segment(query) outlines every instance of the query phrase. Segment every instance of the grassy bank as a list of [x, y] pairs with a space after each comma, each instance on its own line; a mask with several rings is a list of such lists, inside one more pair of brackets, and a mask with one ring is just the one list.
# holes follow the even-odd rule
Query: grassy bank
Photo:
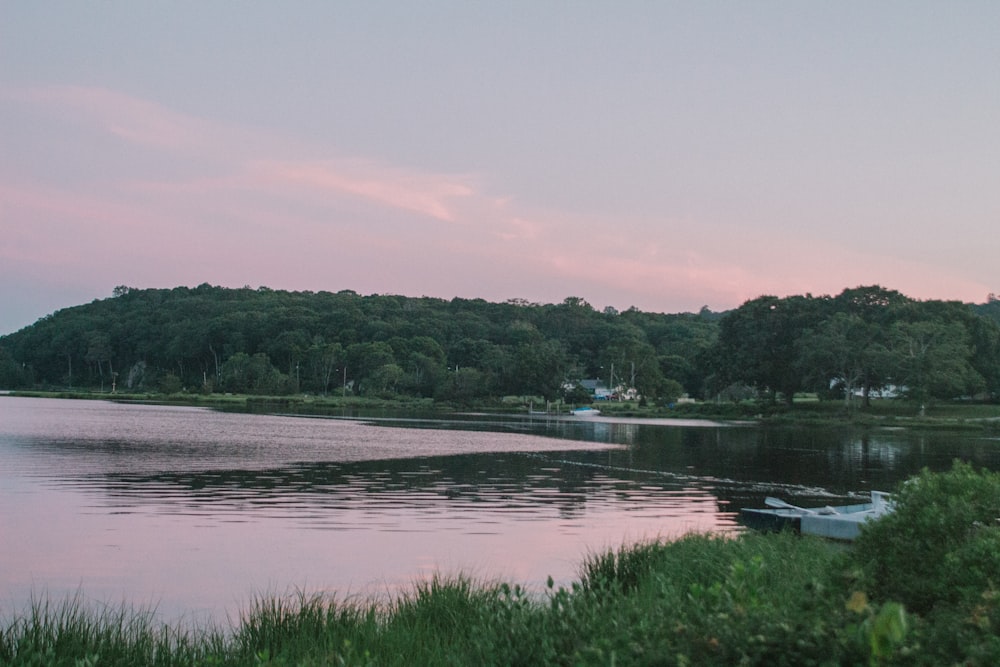
[[[855, 405], [847, 406], [841, 401], [821, 401], [810, 395], [801, 397], [792, 405], [760, 401], [683, 403], [669, 407], [642, 403], [638, 401], [603, 401], [593, 404], [607, 417], [737, 420], [779, 425], [838, 425], [849, 424], [861, 427], [1000, 431], [1000, 404], [951, 401], [937, 401], [924, 406], [902, 399], [874, 400], [870, 406]], [[468, 410], [522, 415], [529, 410], [545, 409], [546, 404], [543, 398], [510, 397], [498, 402], [473, 405], [456, 405], [431, 399], [400, 396], [387, 398], [333, 395], [323, 396], [311, 395], [267, 396], [235, 394], [199, 393], [160, 394], [154, 393], [112, 393], [81, 391], [12, 391], [11, 396], [107, 400], [211, 407], [221, 409], [255, 411], [283, 411], [307, 414], [369, 414], [380, 411], [419, 413], [447, 413]], [[567, 414], [570, 406], [550, 403], [549, 408], [557, 414]]]
[[432, 399], [410, 398], [403, 397], [390, 399], [350, 396], [317, 396], [303, 395], [277, 396], [209, 393], [179, 393], [175, 394], [145, 393], [70, 391], [37, 391], [20, 390], [9, 392], [13, 397], [57, 398], [79, 400], [109, 400], [123, 402], [183, 405], [236, 410], [283, 410], [303, 412], [331, 412], [357, 410], [404, 410], [417, 411], [450, 410], [449, 406], [435, 403]]
[[[689, 537], [673, 544], [645, 544], [593, 557], [586, 563], [580, 583], [570, 589], [549, 589], [540, 597], [508, 584], [478, 583], [460, 577], [423, 584], [386, 604], [337, 602], [318, 597], [260, 598], [233, 629], [185, 631], [157, 625], [148, 613], [123, 610], [89, 610], [74, 602], [52, 606], [42, 603], [5, 627], [0, 645], [0, 663], [15, 665], [254, 665], [516, 665], [705, 663], [734, 664], [732, 659], [744, 653], [760, 663], [769, 656], [821, 657], [828, 652], [827, 635], [847, 618], [840, 592], [836, 597], [803, 595], [807, 592], [827, 590], [822, 577], [837, 554], [828, 544], [786, 536], [754, 536], [734, 540], [709, 537]], [[808, 630], [807, 646], [797, 646], [801, 630]], [[820, 625], [805, 629], [803, 617]]]
[[791, 405], [758, 401], [747, 401], [723, 403], [705, 402], [679, 404], [673, 407], [642, 406], [637, 403], [604, 402], [598, 405], [603, 414], [613, 416], [733, 420], [750, 420], [765, 424], [838, 425], [849, 424], [871, 428], [896, 427], [923, 429], [947, 429], [1000, 430], [1000, 404], [951, 401], [938, 401], [924, 406], [904, 399], [889, 399], [875, 400], [868, 406], [857, 404], [847, 406], [841, 401], [820, 401], [807, 395]]
[[587, 557], [574, 586], [531, 593], [508, 583], [476, 582], [460, 577], [426, 582], [387, 602], [339, 601], [313, 596], [259, 598], [232, 628], [181, 629], [158, 625], [147, 611], [88, 609], [73, 601], [51, 606], [44, 602], [0, 625], [0, 665], [846, 665], [997, 664], [1000, 660], [1000, 528], [1000, 476], [959, 465], [943, 474], [925, 473], [899, 490], [896, 511], [868, 528], [850, 548], [794, 535], [747, 534], [734, 538], [692, 535], [671, 543], [645, 543]]

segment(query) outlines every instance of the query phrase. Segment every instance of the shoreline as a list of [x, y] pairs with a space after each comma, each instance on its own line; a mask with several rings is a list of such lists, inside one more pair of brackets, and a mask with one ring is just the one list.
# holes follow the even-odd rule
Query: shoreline
[[919, 406], [899, 399], [884, 399], [871, 407], [855, 406], [846, 410], [842, 401], [806, 400], [793, 405], [747, 402], [738, 404], [690, 403], [670, 408], [642, 406], [635, 403], [602, 402], [593, 404], [601, 408], [601, 415], [582, 417], [570, 415], [570, 404], [561, 404], [557, 410], [539, 411], [532, 409], [530, 404], [503, 403], [468, 406], [438, 402], [428, 398], [390, 398], [295, 395], [279, 396], [236, 394], [212, 394], [102, 393], [83, 390], [44, 391], [40, 390], [0, 390], [0, 397], [62, 398], [73, 400], [103, 400], [116, 402], [190, 406], [227, 410], [268, 412], [291, 409], [318, 415], [338, 413], [342, 416], [369, 417], [371, 412], [396, 412], [418, 414], [448, 415], [477, 414], [613, 424], [709, 427], [804, 426], [855, 427], [877, 429], [978, 430], [985, 432], [1000, 432], [1000, 403], [940, 403], [929, 405], [921, 416]]

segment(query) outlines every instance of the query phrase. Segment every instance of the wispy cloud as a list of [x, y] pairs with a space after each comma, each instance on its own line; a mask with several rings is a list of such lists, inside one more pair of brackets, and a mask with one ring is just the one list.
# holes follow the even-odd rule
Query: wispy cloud
[[331, 154], [316, 160], [316, 147], [305, 147], [298, 138], [281, 136], [266, 130], [229, 125], [181, 113], [156, 103], [108, 89], [77, 86], [50, 86], [20, 90], [6, 90], [3, 97], [90, 125], [133, 146], [145, 148], [189, 160], [193, 172], [204, 171], [208, 162], [216, 175], [165, 181], [144, 180], [137, 174], [118, 174], [122, 184], [130, 183], [135, 189], [208, 193], [243, 189], [302, 197], [352, 197], [373, 204], [407, 211], [441, 221], [462, 222], [459, 210], [470, 203], [473, 209], [486, 205], [474, 201], [482, 197], [471, 176], [405, 169], [373, 160]]
[[67, 269], [67, 273], [111, 274], [122, 271], [167, 283], [188, 284], [211, 280], [313, 289], [335, 283], [352, 289], [504, 298], [523, 296], [533, 300], [577, 295], [599, 304], [667, 311], [678, 306], [728, 308], [764, 293], [836, 292], [847, 286], [873, 281], [922, 294], [929, 288], [944, 297], [974, 294], [983, 287], [887, 256], [867, 256], [848, 246], [830, 245], [776, 231], [736, 229], [721, 234], [719, 224], [696, 220], [604, 219], [531, 206], [511, 194], [491, 192], [489, 175], [417, 169], [337, 153], [334, 147], [307, 145], [299, 138], [188, 115], [147, 100], [101, 88], [66, 86], [1, 92], [0, 100], [37, 108], [42, 123], [68, 119], [137, 149], [127, 162], [104, 165], [99, 154], [84, 168], [105, 170], [99, 183], [59, 179], [0, 183], [0, 215], [22, 223], [0, 243], [0, 259]]
[[248, 165], [252, 179], [263, 186], [288, 186], [330, 194], [344, 194], [365, 199], [371, 202], [416, 213], [447, 222], [460, 222], [453, 205], [454, 201], [479, 196], [465, 178], [445, 175], [408, 172], [367, 161], [328, 160], [319, 162], [309, 161], [256, 161]]
[[5, 90], [1, 95], [7, 99], [29, 104], [47, 111], [91, 123], [126, 142], [170, 152], [200, 152], [219, 143], [221, 126], [195, 117], [174, 111], [156, 103], [105, 88], [67, 85]]

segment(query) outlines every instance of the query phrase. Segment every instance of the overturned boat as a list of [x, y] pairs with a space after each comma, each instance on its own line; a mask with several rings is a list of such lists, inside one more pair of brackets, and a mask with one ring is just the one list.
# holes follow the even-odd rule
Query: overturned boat
[[842, 506], [828, 506], [813, 508], [799, 507], [773, 497], [764, 498], [767, 508], [741, 508], [741, 520], [747, 527], [758, 530], [775, 531], [790, 529], [806, 534], [839, 540], [852, 541], [859, 535], [863, 523], [884, 515], [893, 509], [890, 494], [878, 491], [871, 491], [871, 502]]

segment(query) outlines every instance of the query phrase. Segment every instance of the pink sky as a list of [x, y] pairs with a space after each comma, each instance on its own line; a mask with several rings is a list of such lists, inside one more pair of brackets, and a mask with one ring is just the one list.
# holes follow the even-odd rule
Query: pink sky
[[[0, 36], [0, 122], [0, 335], [61, 307], [110, 296], [113, 286], [168, 287], [203, 283], [292, 289], [557, 302], [576, 295], [595, 305], [665, 312], [730, 309], [760, 294], [835, 293], [846, 287], [878, 283], [916, 297], [981, 302], [1000, 287], [997, 273], [1000, 146], [1000, 92], [989, 64], [1000, 61], [1000, 47], [983, 26], [1000, 15], [993, 5], [964, 5], [943, 23], [929, 4], [896, 21], [895, 7], [777, 5], [732, 13], [723, 6], [596, 5], [565, 27], [549, 9], [518, 5], [514, 17], [446, 2], [426, 10], [304, 8], [277, 28], [267, 22], [285, 11], [254, 5], [239, 17], [182, 15], [156, 3], [145, 9], [104, 8], [74, 27], [70, 3], [61, 23], [31, 9], [12, 9]], [[269, 25], [269, 38], [254, 47], [240, 30]], [[607, 38], [598, 55], [586, 50], [596, 34]], [[736, 39], [731, 43], [705, 42], [709, 35]], [[466, 33], [449, 32], [450, 21], [459, 21]], [[177, 42], [168, 27], [187, 27]], [[211, 32], [231, 19], [231, 32]]]

